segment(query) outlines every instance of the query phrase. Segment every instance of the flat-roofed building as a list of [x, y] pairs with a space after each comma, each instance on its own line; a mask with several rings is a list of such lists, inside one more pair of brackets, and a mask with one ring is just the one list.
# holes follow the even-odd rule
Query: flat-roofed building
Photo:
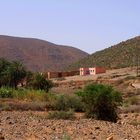
[[106, 69], [101, 67], [91, 67], [89, 68], [80, 68], [79, 71], [80, 69], [80, 73], [81, 77], [83, 75], [94, 75], [102, 73], [105, 73], [106, 71]]

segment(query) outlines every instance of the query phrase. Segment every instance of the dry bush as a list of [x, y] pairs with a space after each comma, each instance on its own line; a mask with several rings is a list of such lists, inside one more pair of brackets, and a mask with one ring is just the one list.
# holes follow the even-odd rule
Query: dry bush
[[68, 111], [69, 109], [73, 109], [75, 111], [83, 111], [84, 106], [82, 100], [81, 102], [81, 98], [76, 95], [58, 95], [58, 97], [57, 95], [55, 99], [52, 103], [52, 109], [60, 111]]
[[59, 111], [49, 112], [48, 117], [48, 119], [66, 119], [64, 120], [70, 119], [74, 119], [74, 112], [71, 110], [67, 111]]
[[125, 105], [123, 106], [127, 106], [125, 107], [132, 105], [140, 105], [140, 98], [137, 96], [133, 96], [131, 97], [130, 97], [126, 99], [125, 99], [123, 104]]
[[17, 102], [13, 103], [1, 103], [0, 106], [0, 110], [5, 111], [11, 111], [15, 110], [18, 111], [16, 110], [20, 111], [18, 110], [22, 111], [26, 111], [30, 110], [35, 111], [45, 111], [46, 109], [46, 102], [26, 102], [22, 103], [20, 102], [16, 103]]

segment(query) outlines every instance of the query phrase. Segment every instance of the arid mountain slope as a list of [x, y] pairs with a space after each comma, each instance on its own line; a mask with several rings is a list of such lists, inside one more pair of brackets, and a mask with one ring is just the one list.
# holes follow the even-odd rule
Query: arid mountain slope
[[87, 56], [88, 54], [78, 49], [71, 47], [66, 46], [58, 45], [42, 40], [30, 38], [24, 38], [16, 37], [4, 36], [0, 35], [0, 57], [3, 57], [9, 60], [17, 60], [22, 62], [27, 68], [28, 69], [34, 71], [44, 71], [63, 70], [63, 68], [70, 64], [80, 60], [81, 59]]
[[[105, 67], [110, 69], [115, 68], [120, 68], [133, 66], [138, 64], [136, 63], [140, 61], [140, 36], [137, 37], [133, 38], [126, 41], [124, 41], [118, 44], [105, 49], [94, 53], [91, 55], [81, 60], [80, 61], [69, 66], [68, 69], [78, 69], [80, 67], [85, 67], [100, 66]], [[138, 57], [139, 55], [139, 59], [138, 61]]]

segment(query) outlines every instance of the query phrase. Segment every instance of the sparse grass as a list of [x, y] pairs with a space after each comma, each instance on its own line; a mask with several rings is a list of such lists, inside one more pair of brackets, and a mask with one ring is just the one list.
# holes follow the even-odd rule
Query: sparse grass
[[59, 111], [49, 112], [48, 117], [48, 119], [66, 119], [64, 120], [70, 119], [74, 119], [74, 114], [73, 110], [68, 110], [70, 111]]
[[9, 104], [4, 103], [0, 103], [0, 111], [11, 111], [11, 108]]
[[0, 110], [6, 110], [4, 111], [11, 110], [20, 110], [25, 111], [27, 110], [42, 111], [46, 110], [48, 102], [46, 102], [48, 99], [50, 94], [49, 94], [42, 90], [35, 90], [22, 88], [16, 89], [9, 88], [5, 87], [1, 87], [3, 88], [0, 88], [0, 95], [1, 101], [0, 106]]
[[125, 102], [124, 103], [123, 102], [124, 106], [128, 107], [126, 106], [135, 105], [140, 105], [140, 100], [137, 96], [134, 96], [130, 97], [123, 101]]
[[133, 80], [137, 78], [136, 76], [127, 76], [127, 78], [126, 76], [124, 80]]
[[15, 110], [18, 111], [16, 110], [21, 111], [30, 111], [28, 110], [37, 111], [45, 111], [46, 109], [46, 102], [8, 102], [10, 103], [5, 102], [4, 103], [0, 103], [0, 110], [3, 111], [11, 111]]
[[71, 140], [71, 137], [67, 134], [65, 133], [63, 136], [62, 140]]
[[121, 113], [140, 113], [140, 105], [129, 105], [131, 106], [123, 107], [122, 106]]
[[60, 95], [56, 96], [55, 100], [51, 103], [53, 103], [52, 106], [54, 110], [63, 111], [68, 111], [69, 109], [73, 109], [75, 111], [83, 111], [84, 106], [82, 100], [81, 102], [81, 98], [76, 95]]

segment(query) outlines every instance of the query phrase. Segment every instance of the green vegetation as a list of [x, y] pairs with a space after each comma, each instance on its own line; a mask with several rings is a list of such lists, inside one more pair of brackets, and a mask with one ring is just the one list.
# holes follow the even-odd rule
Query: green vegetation
[[1, 87], [0, 90], [0, 98], [10, 98], [22, 100], [35, 101], [45, 101], [47, 97], [47, 95], [45, 91], [43, 90], [39, 90], [29, 89], [23, 88], [15, 89], [8, 87]]
[[83, 59], [78, 62], [71, 65], [66, 69], [71, 70], [79, 69], [79, 67], [88, 67], [99, 66], [104, 67], [109, 69], [114, 68], [120, 68], [136, 66], [138, 62], [138, 57], [140, 57], [140, 37], [135, 37], [137, 38], [134, 38], [110, 47], [106, 49], [96, 52]]
[[48, 90], [53, 87], [53, 83], [49, 80], [46, 80], [44, 76], [43, 75], [39, 73], [35, 73], [31, 78], [31, 79], [27, 84], [27, 86], [31, 87], [32, 89], [36, 89], [36, 90], [40, 89], [41, 90], [45, 90], [46, 92], [50, 91]]
[[43, 75], [39, 73], [32, 73], [26, 70], [24, 66], [19, 62], [15, 61], [10, 62], [2, 58], [0, 60], [0, 87], [4, 86], [7, 87], [11, 87], [17, 89], [17, 87], [20, 83], [22, 86], [25, 81], [27, 83], [26, 86], [27, 87], [31, 89], [44, 90], [45, 90], [47, 93], [52, 86], [53, 86], [52, 82], [46, 79], [45, 79], [44, 75]]
[[9, 102], [6, 104], [5, 100], [0, 99], [2, 100], [2, 101], [0, 105], [0, 110], [47, 110], [54, 111], [49, 114], [49, 118], [60, 119], [69, 119], [73, 118], [74, 113], [73, 111], [83, 112], [84, 111], [86, 112], [86, 116], [94, 118], [103, 120], [116, 122], [117, 120], [117, 108], [122, 102], [122, 98], [120, 93], [114, 90], [111, 86], [99, 84], [91, 84], [87, 86], [82, 90], [76, 93], [76, 95], [58, 95], [50, 93], [46, 93], [46, 91], [44, 90], [38, 90], [22, 88], [17, 89], [11, 88], [1, 87], [0, 90], [0, 97], [4, 99], [11, 99], [17, 101], [22, 101], [20, 102]]
[[17, 88], [17, 85], [22, 82], [22, 81], [26, 76], [26, 72], [24, 66], [20, 63], [15, 61], [11, 62], [8, 62], [8, 61], [4, 59], [0, 59], [0, 87], [3, 86], [7, 86]]
[[75, 110], [76, 111], [83, 111], [83, 104], [80, 97], [79, 97], [75, 95], [59, 95], [58, 97], [57, 95], [53, 103], [52, 107], [54, 110], [63, 111], [67, 111], [71, 109]]
[[10, 88], [1, 87], [0, 90], [0, 98], [13, 98], [13, 90]]
[[[51, 87], [53, 86], [52, 82], [44, 78], [44, 76], [38, 73], [34, 73], [27, 71], [21, 63], [14, 61], [10, 62], [6, 60], [1, 58], [0, 61], [0, 99], [1, 101], [0, 106], [0, 110], [45, 110], [47, 105], [46, 101], [48, 100], [50, 94], [45, 93], [48, 92]], [[6, 101], [7, 99], [7, 103]]]
[[116, 122], [118, 117], [117, 114], [117, 108], [122, 102], [122, 98], [120, 93], [114, 90], [111, 86], [99, 84], [91, 84], [83, 88], [85, 89], [76, 93], [78, 96], [82, 97], [82, 100], [85, 104], [85, 109], [87, 117], [90, 117], [103, 120]]
[[[59, 119], [72, 119], [74, 116], [74, 111], [81, 112], [85, 111], [87, 117], [92, 117], [94, 118], [103, 120], [116, 122], [118, 116], [117, 115], [117, 108], [120, 104], [121, 106], [122, 99], [121, 94], [113, 89], [111, 86], [99, 84], [90, 84], [76, 94], [74, 95], [68, 95], [58, 94], [60, 95], [53, 94], [48, 92], [51, 87], [54, 86], [52, 82], [46, 79], [45, 79], [43, 75], [39, 73], [33, 73], [26, 71], [24, 67], [18, 62], [9, 62], [3, 59], [0, 59], [0, 97], [2, 101], [0, 105], [0, 110], [47, 110], [45, 109], [53, 111], [54, 112], [49, 113], [48, 117], [50, 118]], [[5, 100], [8, 99], [11, 101], [21, 101], [19, 102], [9, 102], [6, 104]], [[27, 83], [22, 87], [18, 85], [20, 84], [23, 85], [23, 83]]]

